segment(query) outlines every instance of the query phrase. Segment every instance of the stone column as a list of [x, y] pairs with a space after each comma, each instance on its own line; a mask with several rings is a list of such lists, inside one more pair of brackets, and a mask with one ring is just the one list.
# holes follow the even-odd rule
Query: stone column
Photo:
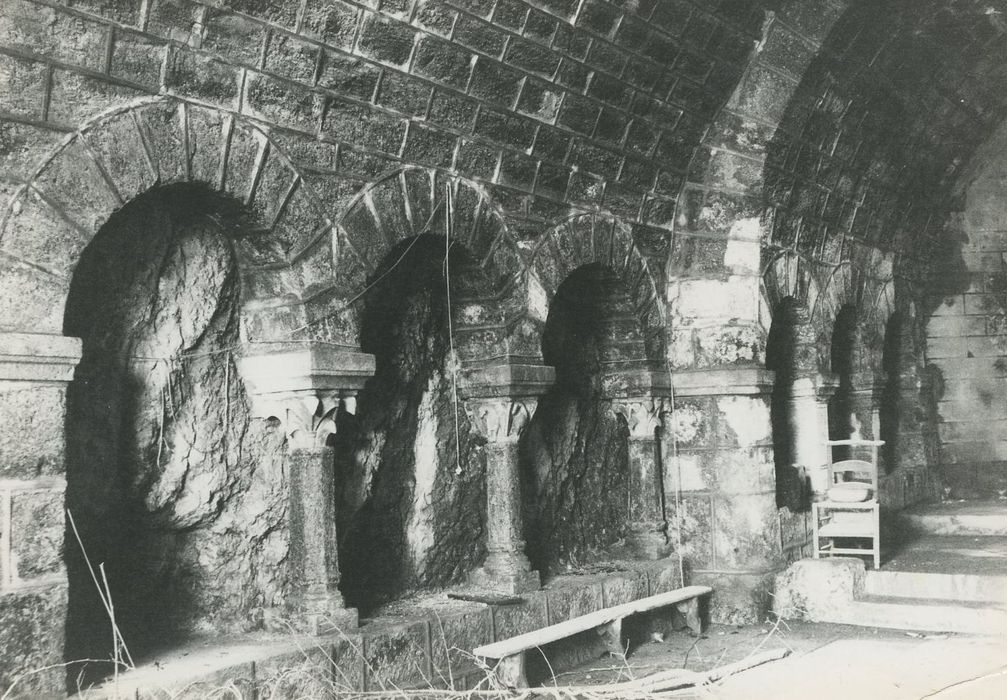
[[519, 439], [535, 412], [539, 396], [554, 382], [554, 368], [539, 365], [504, 364], [464, 370], [460, 391], [473, 427], [486, 441], [487, 541], [487, 557], [483, 565], [471, 574], [471, 581], [481, 588], [511, 594], [539, 589], [541, 583], [538, 572], [533, 571], [524, 550], [519, 462]]
[[684, 556], [691, 567], [690, 582], [713, 585], [715, 593], [711, 601], [711, 619], [732, 624], [758, 622], [769, 608], [773, 579], [783, 565], [782, 540], [777, 504], [770, 413], [773, 373], [760, 368], [737, 367], [675, 372], [672, 376], [674, 387], [674, 413], [668, 418], [668, 482], [669, 526], [673, 533], [680, 527]]
[[295, 629], [312, 634], [320, 634], [357, 627], [357, 610], [346, 608], [338, 586], [340, 578], [334, 490], [334, 453], [327, 440], [337, 431], [336, 418], [340, 404], [350, 413], [355, 412], [355, 395], [374, 371], [374, 356], [322, 343], [300, 344], [269, 343], [250, 347], [239, 363], [256, 417], [280, 420], [287, 435], [289, 480], [289, 502], [288, 519], [291, 575], [295, 587], [284, 611]]
[[805, 376], [795, 379], [791, 388], [791, 416], [793, 423], [791, 427], [795, 442], [793, 455], [795, 464], [805, 469], [810, 479], [812, 492], [814, 500], [820, 500], [829, 487], [827, 466], [828, 456], [825, 442], [828, 438], [828, 403], [836, 389], [837, 380], [817, 373], [811, 376]]
[[604, 395], [612, 397], [614, 412], [625, 420], [629, 430], [628, 445], [628, 463], [630, 471], [630, 484], [626, 554], [635, 559], [655, 560], [668, 556], [672, 550], [669, 542], [665, 515], [662, 472], [663, 458], [661, 451], [663, 441], [658, 439], [657, 429], [661, 427], [665, 415], [670, 412], [670, 381], [667, 372], [652, 372], [648, 370], [628, 369], [610, 373], [603, 379]]
[[66, 388], [81, 357], [80, 339], [41, 334], [0, 333], [0, 522], [0, 687], [6, 689], [18, 674], [35, 669], [39, 671], [19, 680], [14, 696], [63, 696], [65, 692], [65, 668], [59, 665], [63, 660], [67, 611], [67, 580], [62, 548], [78, 546], [75, 542], [64, 542]]

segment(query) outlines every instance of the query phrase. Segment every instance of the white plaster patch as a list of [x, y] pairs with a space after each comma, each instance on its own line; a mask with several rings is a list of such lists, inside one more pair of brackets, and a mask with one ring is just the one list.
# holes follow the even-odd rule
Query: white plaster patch
[[535, 274], [528, 274], [527, 279], [527, 307], [529, 315], [534, 319], [545, 322], [548, 316], [549, 304], [548, 294]]
[[759, 315], [760, 281], [757, 275], [732, 275], [726, 280], [699, 279], [679, 281], [669, 287], [669, 301], [674, 315], [679, 318], [708, 319], [741, 319], [758, 320]]
[[771, 434], [771, 427], [769, 407], [764, 401], [743, 397], [724, 397], [717, 400], [718, 409], [726, 421], [728, 427], [736, 434], [740, 447], [748, 447], [768, 439]]
[[750, 217], [735, 222], [731, 228], [724, 258], [724, 265], [734, 272], [742, 273], [747, 272], [758, 273], [761, 261], [760, 246], [760, 222], [758, 217]]
[[669, 437], [681, 443], [689, 443], [695, 440], [699, 434], [703, 420], [702, 414], [697, 408], [690, 406], [680, 406], [675, 409], [667, 420], [666, 427]]
[[427, 553], [434, 544], [433, 507], [431, 500], [438, 467], [437, 438], [436, 434], [438, 425], [434, 407], [436, 384], [440, 375], [435, 373], [424, 392], [419, 405], [417, 429], [414, 446], [415, 479], [414, 502], [407, 534], [408, 547], [418, 572], [423, 570]]
[[705, 490], [707, 486], [703, 477], [701, 459], [699, 455], [691, 454], [681, 454], [668, 460], [668, 468], [665, 477], [665, 492], [674, 495], [676, 483], [680, 482], [680, 491], [684, 492]]

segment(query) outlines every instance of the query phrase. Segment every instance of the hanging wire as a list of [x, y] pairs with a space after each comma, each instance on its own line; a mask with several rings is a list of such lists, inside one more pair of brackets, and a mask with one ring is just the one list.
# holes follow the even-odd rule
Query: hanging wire
[[447, 180], [445, 187], [445, 242], [444, 272], [445, 280], [449, 350], [448, 368], [451, 378], [454, 417], [455, 451], [456, 462], [455, 475], [461, 475], [463, 470], [461, 461], [460, 446], [459, 409], [459, 400], [457, 384], [457, 378], [459, 367], [459, 360], [455, 349], [453, 335], [453, 315], [451, 303], [450, 250], [452, 244], [453, 222], [453, 193], [451, 187], [451, 183]]
[[685, 587], [685, 574], [682, 531], [683, 519], [681, 503], [682, 481], [681, 463], [679, 458], [678, 449], [677, 430], [673, 419], [677, 411], [674, 382], [670, 380], [673, 376], [671, 362], [666, 353], [664, 358], [669, 378], [671, 419], [669, 429], [672, 452], [671, 457], [675, 464], [676, 475], [674, 492], [675, 502], [675, 524], [676, 542], [675, 546], [679, 567], [679, 579], [681, 587]]

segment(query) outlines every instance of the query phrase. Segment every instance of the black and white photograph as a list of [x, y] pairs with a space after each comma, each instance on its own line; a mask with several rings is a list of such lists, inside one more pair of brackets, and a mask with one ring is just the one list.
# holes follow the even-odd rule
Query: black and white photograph
[[1007, 697], [1007, 0], [0, 0], [0, 700], [994, 700]]

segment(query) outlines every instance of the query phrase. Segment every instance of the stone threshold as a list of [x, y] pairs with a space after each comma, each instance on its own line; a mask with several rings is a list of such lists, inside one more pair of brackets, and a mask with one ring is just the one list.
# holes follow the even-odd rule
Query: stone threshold
[[90, 699], [124, 697], [137, 698], [202, 697], [224, 688], [232, 688], [245, 697], [317, 697], [349, 692], [391, 691], [426, 688], [465, 690], [486, 686], [486, 676], [469, 653], [473, 648], [597, 610], [681, 587], [678, 559], [672, 558], [651, 562], [608, 562], [590, 567], [598, 573], [557, 575], [539, 590], [521, 595], [523, 602], [512, 605], [485, 604], [449, 599], [447, 592], [475, 592], [460, 586], [437, 592], [421, 593], [383, 607], [373, 616], [362, 620], [359, 628], [317, 637], [295, 634], [256, 633], [200, 638], [148, 661], [101, 686], [85, 690], [78, 697]]

